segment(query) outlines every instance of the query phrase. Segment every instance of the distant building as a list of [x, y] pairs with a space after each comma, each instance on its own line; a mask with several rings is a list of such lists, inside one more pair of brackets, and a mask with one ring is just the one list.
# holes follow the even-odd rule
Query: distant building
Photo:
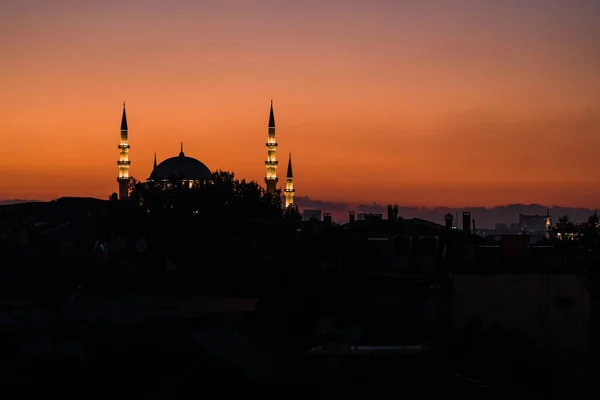
[[311, 210], [307, 209], [303, 211], [303, 220], [307, 221], [312, 219], [316, 219], [317, 221], [321, 221], [322, 219], [322, 210]]
[[519, 232], [521, 230], [520, 225], [519, 223], [510, 223], [509, 226], [509, 231], [512, 232]]
[[382, 220], [383, 218], [383, 214], [379, 213], [360, 213], [356, 216], [359, 221], [368, 220]]
[[[368, 214], [366, 219], [360, 219], [342, 226], [340, 231], [345, 238], [343, 248], [340, 252], [340, 264], [344, 270], [350, 271], [398, 273], [420, 274], [429, 273], [437, 269], [438, 257], [441, 253], [445, 238], [448, 234], [448, 230], [442, 225], [416, 218], [410, 219], [399, 219], [391, 222], [380, 218], [369, 219]], [[450, 234], [454, 234], [454, 230], [450, 229]]]
[[535, 232], [544, 232], [548, 231], [551, 227], [551, 217], [548, 209], [547, 215], [531, 215], [519, 214], [519, 227], [521, 231], [534, 233]]
[[505, 232], [508, 231], [509, 228], [507, 224], [503, 223], [496, 223], [495, 226], [495, 231], [501, 232]]

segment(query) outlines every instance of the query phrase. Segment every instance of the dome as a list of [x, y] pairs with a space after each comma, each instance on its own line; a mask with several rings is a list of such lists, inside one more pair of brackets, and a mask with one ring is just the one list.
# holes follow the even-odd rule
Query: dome
[[157, 165], [154, 169], [149, 179], [156, 180], [165, 180], [175, 177], [186, 180], [195, 181], [201, 181], [210, 180], [212, 176], [210, 169], [200, 161], [194, 158], [188, 157], [181, 150], [179, 156], [166, 159]]

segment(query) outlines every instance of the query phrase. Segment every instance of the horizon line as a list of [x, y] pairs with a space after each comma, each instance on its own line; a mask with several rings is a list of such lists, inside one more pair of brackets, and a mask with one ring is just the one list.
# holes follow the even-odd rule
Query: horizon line
[[[575, 206], [566, 206], [554, 204], [550, 206], [537, 203], [514, 203], [500, 204], [492, 206], [449, 206], [445, 205], [433, 206], [403, 205], [395, 203], [359, 202], [334, 201], [321, 199], [314, 199], [307, 196], [298, 196], [312, 202], [317, 202], [330, 203], [335, 206], [375, 206], [386, 207], [389, 205], [396, 205], [401, 208], [408, 208], [424, 210], [449, 209], [490, 209], [513, 206], [532, 206], [551, 209], [556, 208], [566, 208], [590, 210], [599, 209], [595, 207]], [[0, 205], [34, 202], [49, 202], [63, 198], [91, 198], [99, 200], [109, 200], [103, 198], [92, 196], [57, 196], [47, 200], [39, 199], [0, 199]], [[284, 198], [283, 194], [280, 198]]]

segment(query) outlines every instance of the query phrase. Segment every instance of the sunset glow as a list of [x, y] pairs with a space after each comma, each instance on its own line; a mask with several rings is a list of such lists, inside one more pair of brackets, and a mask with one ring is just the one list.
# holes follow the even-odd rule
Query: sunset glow
[[[199, 159], [212, 169], [223, 169], [264, 185], [267, 130], [270, 102], [273, 97], [280, 161], [293, 151], [295, 194], [328, 201], [393, 203], [426, 206], [490, 206], [515, 202], [600, 207], [600, 53], [596, 42], [600, 35], [600, 3], [591, 1], [515, 0], [491, 1], [307, 0], [299, 2], [226, 0], [218, 1], [8, 0], [0, 4], [0, 175], [0, 199], [48, 199], [64, 196], [89, 196], [104, 198], [117, 191], [117, 182], [122, 104], [126, 100], [132, 177], [145, 180], [150, 175], [155, 151], [158, 162], [177, 155], [182, 141], [187, 155]], [[285, 181], [285, 167], [278, 168], [279, 185]]]

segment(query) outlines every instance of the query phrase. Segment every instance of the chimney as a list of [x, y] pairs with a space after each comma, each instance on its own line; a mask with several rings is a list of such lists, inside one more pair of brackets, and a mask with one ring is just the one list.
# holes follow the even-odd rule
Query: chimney
[[453, 218], [452, 214], [449, 213], [445, 215], [445, 226], [447, 231], [451, 231], [453, 227]]
[[324, 225], [327, 226], [331, 226], [332, 224], [332, 214], [330, 213], [324, 213]]
[[355, 212], [353, 211], [349, 211], [349, 223], [353, 223], [355, 220]]
[[467, 235], [471, 234], [470, 233], [471, 217], [471, 213], [469, 212], [463, 212], [462, 221], [463, 232]]

